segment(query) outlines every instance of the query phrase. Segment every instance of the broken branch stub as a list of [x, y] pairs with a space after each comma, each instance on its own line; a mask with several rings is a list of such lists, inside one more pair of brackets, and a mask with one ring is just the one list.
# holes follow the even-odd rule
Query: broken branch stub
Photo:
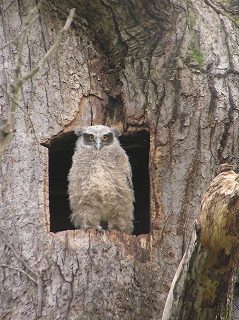
[[194, 230], [192, 239], [176, 272], [164, 309], [162, 320], [190, 320], [194, 319], [201, 320], [214, 319], [221, 314], [226, 305], [227, 294], [232, 276], [237, 268], [238, 262], [238, 247], [239, 241], [238, 237], [239, 223], [239, 175], [232, 170], [220, 173], [211, 183], [202, 201], [200, 219], [200, 229]]
[[238, 235], [239, 231], [239, 175], [232, 171], [220, 173], [217, 177], [215, 177], [202, 200], [200, 219], [201, 230], [200, 239], [202, 245], [206, 247], [211, 251], [216, 253], [222, 250], [228, 255], [232, 253], [233, 248], [237, 249], [239, 243], [239, 239]]

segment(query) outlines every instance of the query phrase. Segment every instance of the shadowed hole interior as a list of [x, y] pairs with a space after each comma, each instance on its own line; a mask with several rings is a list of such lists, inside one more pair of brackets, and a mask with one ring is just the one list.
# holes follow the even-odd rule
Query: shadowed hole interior
[[[50, 221], [50, 231], [55, 232], [72, 229], [75, 229], [70, 220], [71, 209], [70, 209], [67, 191], [67, 176], [71, 167], [75, 144], [77, 137], [73, 132], [63, 134], [57, 138], [52, 139], [51, 144], [46, 146], [49, 148], [49, 199]], [[137, 235], [151, 232], [150, 231], [150, 213], [149, 205], [150, 199], [148, 163], [149, 161], [149, 133], [146, 131], [138, 131], [140, 132], [122, 135], [120, 138], [120, 142], [129, 157], [132, 168], [135, 197], [135, 209], [134, 213], [135, 217], [134, 226], [134, 234]]]

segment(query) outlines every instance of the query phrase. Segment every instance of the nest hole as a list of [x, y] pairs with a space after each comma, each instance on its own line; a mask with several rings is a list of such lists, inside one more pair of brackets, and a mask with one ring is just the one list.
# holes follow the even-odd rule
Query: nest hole
[[[53, 139], [48, 147], [49, 149], [49, 200], [50, 222], [50, 232], [57, 232], [66, 230], [75, 229], [70, 220], [71, 211], [67, 192], [68, 184], [67, 177], [72, 164], [72, 158], [77, 137], [74, 133], [70, 132]], [[123, 134], [120, 138], [120, 142], [127, 154], [132, 167], [133, 183], [135, 195], [134, 222], [134, 235], [145, 234], [150, 233], [150, 193], [149, 170], [149, 133], [146, 131], [140, 131], [135, 133]]]

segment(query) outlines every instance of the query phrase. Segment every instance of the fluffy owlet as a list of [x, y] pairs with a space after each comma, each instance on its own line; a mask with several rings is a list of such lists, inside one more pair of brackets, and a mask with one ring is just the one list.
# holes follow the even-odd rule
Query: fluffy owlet
[[69, 184], [68, 189], [71, 210], [72, 210], [71, 220], [76, 228], [80, 228], [84, 229], [93, 228], [101, 230], [103, 226], [107, 225], [109, 230], [114, 229], [130, 234], [133, 232], [133, 210], [134, 194], [132, 186], [132, 177], [130, 164], [127, 156], [120, 144], [118, 140], [119, 133], [115, 129], [100, 125], [96, 125], [76, 130], [76, 133], [79, 137], [77, 141], [72, 165], [68, 177]]

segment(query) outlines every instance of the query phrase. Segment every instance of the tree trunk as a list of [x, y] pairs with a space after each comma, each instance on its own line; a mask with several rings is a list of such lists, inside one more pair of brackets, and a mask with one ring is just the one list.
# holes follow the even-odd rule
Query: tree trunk
[[[23, 73], [29, 71], [41, 58], [53, 42], [64, 23], [69, 8], [76, 7], [76, 16], [74, 25], [64, 40], [56, 55], [22, 89], [21, 107], [17, 107], [14, 137], [4, 158], [0, 173], [1, 185], [0, 254], [1, 258], [0, 279], [2, 284], [0, 292], [0, 316], [4, 319], [118, 319], [160, 319], [172, 279], [189, 241], [193, 228], [193, 223], [199, 212], [201, 197], [215, 174], [219, 164], [227, 161], [237, 165], [238, 155], [239, 51], [236, 6], [215, 5], [212, 1], [155, 0], [151, 1], [55, 1], [43, 5], [30, 31], [24, 48]], [[49, 195], [49, 173], [52, 145], [77, 127], [99, 123], [117, 127], [127, 134], [147, 130], [150, 134], [150, 234], [130, 235], [114, 232], [98, 233], [94, 231], [71, 230], [66, 226], [64, 231], [52, 233], [51, 206]], [[18, 39], [28, 8], [25, 1], [1, 1], [0, 41], [3, 45]], [[0, 83], [9, 93], [14, 72], [17, 47], [16, 41], [2, 49]], [[0, 96], [0, 111], [2, 119], [6, 116], [10, 97], [3, 91]], [[64, 160], [64, 156], [56, 151], [52, 153]], [[64, 174], [60, 169], [56, 178]]]
[[190, 244], [185, 254], [175, 275], [165, 306], [162, 320], [199, 319], [217, 319], [217, 315], [222, 313], [226, 319], [233, 319], [226, 314], [226, 300], [232, 277], [237, 269], [238, 263], [238, 235], [236, 230], [238, 230], [239, 196], [238, 174], [233, 171], [220, 173], [212, 182], [203, 199], [200, 217], [200, 227], [198, 226], [194, 233]]

